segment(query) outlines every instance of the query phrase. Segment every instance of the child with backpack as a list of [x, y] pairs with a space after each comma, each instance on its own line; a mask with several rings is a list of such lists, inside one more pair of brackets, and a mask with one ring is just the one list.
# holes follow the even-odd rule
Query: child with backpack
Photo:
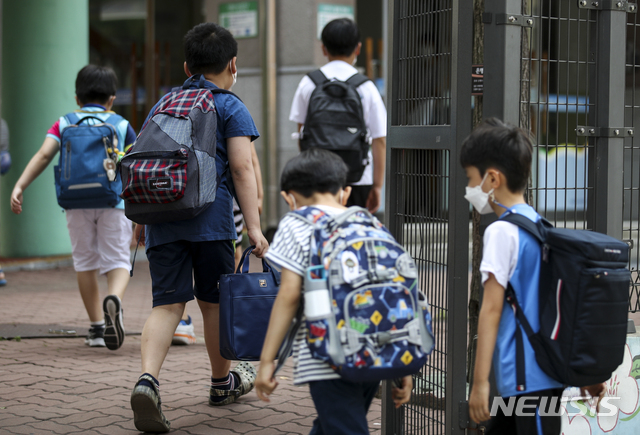
[[[564, 386], [541, 368], [529, 339], [521, 334], [516, 322], [515, 309], [505, 302], [505, 296], [512, 288], [519, 303], [518, 308], [530, 322], [533, 333], [539, 330], [539, 273], [543, 256], [540, 244], [532, 234], [504, 219], [511, 215], [523, 216], [533, 222], [539, 222], [542, 217], [525, 201], [524, 194], [531, 171], [532, 145], [528, 135], [521, 129], [508, 126], [494, 118], [485, 121], [464, 141], [460, 153], [460, 162], [467, 174], [468, 184], [465, 197], [480, 214], [496, 213], [501, 219], [487, 227], [484, 236], [483, 258], [480, 266], [484, 291], [479, 319], [476, 358], [473, 381], [469, 398], [470, 417], [477, 423], [490, 420], [487, 433], [505, 434], [559, 434], [561, 429], [560, 399]], [[491, 415], [489, 376], [492, 360], [498, 394], [504, 398], [516, 398], [515, 410], [524, 409], [531, 412], [507, 415], [498, 407], [496, 415]], [[604, 384], [598, 383], [583, 388], [583, 394], [587, 392], [593, 397], [600, 397], [604, 391]], [[516, 359], [517, 349], [524, 345], [524, 360]], [[518, 364], [526, 364], [526, 370], [521, 371]]]
[[[308, 383], [318, 415], [313, 424], [312, 434], [368, 434], [367, 412], [381, 379], [367, 378], [376, 368], [393, 364], [381, 353], [374, 356], [375, 362], [366, 360], [367, 350], [355, 354], [355, 377], [362, 375], [363, 382], [344, 379], [345, 371], [334, 369], [329, 361], [316, 358], [304, 337], [313, 336], [315, 349], [320, 349], [332, 332], [322, 320], [331, 321], [327, 315], [331, 310], [332, 303], [320, 270], [323, 266], [312, 266], [311, 254], [323, 243], [314, 237], [323, 237], [314, 228], [313, 222], [320, 224], [336, 217], [345, 216], [345, 204], [351, 190], [346, 184], [347, 167], [341, 158], [332, 152], [320, 149], [310, 149], [301, 153], [286, 164], [281, 177], [281, 194], [292, 211], [281, 220], [266, 259], [282, 267], [280, 289], [273, 307], [260, 361], [256, 384], [257, 396], [265, 402], [277, 386], [274, 360], [286, 334], [293, 336], [294, 384]], [[390, 317], [407, 319], [407, 314], [396, 308], [409, 308], [402, 303], [392, 304], [393, 309], [379, 308], [383, 313], [372, 314], [376, 291], [367, 285], [361, 285], [354, 301], [358, 312], [352, 316], [350, 325], [356, 328], [374, 324], [382, 327]], [[353, 282], [346, 274], [357, 280], [364, 265], [358, 265], [357, 256], [345, 250], [332, 264], [342, 270], [346, 281]], [[412, 387], [412, 376], [406, 373], [393, 390], [393, 400], [397, 407], [409, 401]], [[408, 351], [395, 352], [404, 355], [403, 366], [414, 360], [419, 366], [408, 373], [415, 373], [423, 364], [432, 346], [427, 345], [425, 349], [416, 347]], [[368, 224], [358, 229], [358, 235], [369, 228], [384, 231], [383, 238], [395, 243], [376, 220], [368, 220], [366, 210], [354, 207], [348, 210]], [[406, 269], [397, 268], [396, 281], [411, 280], [410, 276], [417, 277], [412, 259], [404, 257]], [[300, 320], [300, 315], [296, 314], [304, 299], [305, 322], [314, 321], [310, 326], [304, 325], [297, 332], [289, 330], [293, 318]], [[400, 258], [396, 253], [378, 245], [381, 258]], [[425, 313], [414, 304], [415, 311], [410, 310], [409, 318], [416, 314], [414, 325], [420, 324], [420, 313]], [[365, 258], [379, 257], [361, 243], [359, 247]], [[337, 232], [355, 234], [353, 228], [341, 228]], [[353, 331], [340, 321], [338, 327], [344, 332]], [[340, 345], [338, 340], [327, 344], [328, 348]], [[384, 288], [389, 296], [396, 294], [392, 289]], [[416, 336], [429, 334], [424, 330], [416, 331]], [[373, 334], [365, 339], [369, 342], [376, 341]], [[375, 269], [378, 274], [384, 269], [381, 264]], [[333, 265], [326, 274], [335, 275]], [[355, 334], [356, 342], [365, 335]], [[342, 304], [333, 299], [334, 308]], [[390, 334], [387, 339], [393, 341]]]
[[[62, 202], [60, 194], [60, 178], [72, 179], [80, 171], [68, 166], [61, 178], [60, 166], [56, 167], [56, 187], [59, 203], [65, 210], [79, 290], [91, 323], [86, 344], [92, 347], [106, 347], [112, 350], [118, 349], [123, 343], [125, 335], [121, 302], [129, 281], [130, 249], [132, 238], [132, 223], [125, 217], [123, 202], [117, 197], [121, 184], [115, 170], [116, 154], [135, 141], [136, 135], [128, 121], [111, 111], [115, 98], [117, 83], [116, 75], [110, 68], [93, 65], [87, 65], [78, 72], [76, 80], [76, 102], [81, 109], [62, 117], [50, 128], [40, 149], [29, 162], [15, 185], [11, 195], [11, 210], [18, 215], [22, 212], [24, 191], [46, 168], [59, 150], [69, 156], [65, 163], [71, 161], [88, 167], [93, 162], [96, 167], [87, 168], [96, 179], [108, 180], [105, 185], [91, 191], [83, 198]], [[98, 274], [106, 274], [109, 294], [101, 303], [99, 293]], [[89, 142], [98, 144], [98, 155], [83, 148]], [[84, 190], [79, 188], [66, 191], [73, 194]], [[85, 149], [84, 154], [80, 150], [78, 159], [74, 158], [78, 149]], [[81, 187], [89, 185], [81, 180], [76, 186]]]
[[301, 150], [317, 147], [335, 152], [343, 158], [349, 169], [347, 179], [352, 189], [347, 206], [356, 205], [367, 208], [373, 214], [380, 208], [385, 174], [387, 113], [379, 91], [369, 78], [359, 73], [354, 66], [361, 49], [360, 33], [356, 24], [348, 18], [340, 18], [328, 22], [321, 32], [322, 50], [328, 61], [324, 66], [304, 76], [296, 89], [290, 111], [289, 120], [297, 123], [300, 139], [299, 145]]
[[[142, 372], [133, 389], [130, 400], [136, 428], [141, 431], [168, 432], [171, 426], [161, 409], [158, 376], [187, 302], [196, 298], [203, 316], [205, 344], [211, 365], [211, 386], [208, 396], [209, 406], [228, 405], [253, 389], [256, 371], [249, 362], [241, 362], [231, 371], [230, 362], [220, 355], [219, 340], [219, 292], [217, 286], [220, 275], [234, 273], [234, 241], [236, 237], [232, 209], [233, 187], [244, 215], [248, 236], [257, 256], [262, 257], [268, 249], [268, 244], [261, 231], [258, 209], [258, 195], [251, 155], [251, 144], [259, 135], [249, 111], [239, 98], [228, 90], [237, 82], [237, 42], [229, 31], [214, 23], [202, 23], [189, 30], [184, 38], [185, 72], [189, 78], [183, 86], [162, 97], [150, 113], [135, 145], [123, 160], [135, 158], [138, 146], [150, 142], [142, 141], [147, 133], [157, 133], [162, 145], [171, 146], [179, 141], [184, 144], [179, 151], [190, 156], [200, 152], [200, 159], [215, 158], [215, 164], [202, 166], [200, 181], [209, 182], [219, 179], [214, 188], [215, 200], [192, 218], [147, 224], [144, 229], [136, 227], [136, 233], [143, 231], [152, 282], [153, 309], [143, 328], [141, 342]], [[191, 132], [168, 127], [182, 122], [175, 113], [187, 113]], [[194, 150], [196, 146], [211, 148], [210, 152]], [[165, 177], [169, 185], [179, 182]], [[188, 198], [188, 189], [182, 199]]]

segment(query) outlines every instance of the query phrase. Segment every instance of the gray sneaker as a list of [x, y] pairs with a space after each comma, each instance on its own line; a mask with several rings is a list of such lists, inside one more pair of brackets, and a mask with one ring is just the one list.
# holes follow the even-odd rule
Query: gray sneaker
[[[134, 414], [134, 425], [139, 431], [160, 433], [169, 432], [170, 428], [170, 423], [162, 413], [160, 395], [155, 383], [151, 377], [147, 375], [142, 375], [136, 384], [130, 398], [131, 408]], [[139, 385], [141, 380], [149, 381], [153, 388], [151, 388], [146, 385]]]
[[113, 350], [120, 348], [125, 338], [125, 332], [123, 322], [123, 312], [120, 299], [117, 295], [109, 295], [104, 299], [103, 306], [106, 327], [104, 333], [104, 341], [108, 349]]

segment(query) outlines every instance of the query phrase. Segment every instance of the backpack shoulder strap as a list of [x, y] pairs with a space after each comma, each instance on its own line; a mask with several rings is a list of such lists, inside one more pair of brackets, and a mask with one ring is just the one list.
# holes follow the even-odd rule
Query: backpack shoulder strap
[[124, 119], [121, 115], [114, 113], [107, 118], [104, 122], [112, 125], [116, 128]]
[[367, 76], [360, 73], [356, 73], [347, 80], [346, 83], [354, 87], [355, 88], [357, 88], [366, 82], [370, 80]]
[[307, 74], [307, 75], [314, 83], [317, 86], [329, 81], [329, 80], [325, 75], [320, 69], [317, 69]]
[[236, 94], [229, 90], [218, 88], [213, 88], [209, 90], [215, 95], [216, 94], [229, 94], [235, 97], [242, 102], [241, 98]]
[[499, 219], [511, 223], [525, 230], [535, 237], [540, 243], [544, 243], [544, 230], [552, 226], [546, 219], [542, 218], [536, 223], [524, 216], [516, 213], [510, 213], [505, 216]]
[[68, 125], [77, 124], [80, 120], [79, 116], [74, 112], [71, 112], [63, 116], [67, 119]]

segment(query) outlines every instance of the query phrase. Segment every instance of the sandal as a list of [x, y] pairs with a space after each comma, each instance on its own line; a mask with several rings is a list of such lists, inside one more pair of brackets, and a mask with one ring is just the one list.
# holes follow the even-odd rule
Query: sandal
[[[235, 402], [237, 398], [250, 392], [254, 387], [257, 374], [255, 367], [250, 362], [242, 361], [230, 372], [235, 374], [240, 381], [240, 385], [236, 388], [232, 390], [226, 390], [210, 388], [210, 392], [209, 405], [214, 406], [223, 406]], [[226, 399], [219, 401], [215, 401], [211, 400], [211, 397], [226, 397]]]
[[[170, 428], [170, 423], [165, 417], [161, 410], [161, 402], [159, 392], [152, 377], [143, 374], [139, 379], [135, 386], [130, 398], [131, 407], [134, 413], [134, 423], [137, 430], [144, 432], [169, 432]], [[149, 381], [153, 388], [144, 385], [139, 385], [142, 380]]]

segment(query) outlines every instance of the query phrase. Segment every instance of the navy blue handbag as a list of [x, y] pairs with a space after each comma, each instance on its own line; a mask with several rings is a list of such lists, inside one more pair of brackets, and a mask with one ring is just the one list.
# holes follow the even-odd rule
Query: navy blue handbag
[[219, 284], [220, 296], [220, 352], [223, 357], [229, 360], [252, 361], [259, 361], [262, 348], [268, 326], [271, 310], [280, 285], [280, 272], [271, 266], [266, 260], [262, 259], [263, 272], [249, 273], [249, 255], [255, 246], [245, 249], [235, 274], [224, 274], [220, 276]]

